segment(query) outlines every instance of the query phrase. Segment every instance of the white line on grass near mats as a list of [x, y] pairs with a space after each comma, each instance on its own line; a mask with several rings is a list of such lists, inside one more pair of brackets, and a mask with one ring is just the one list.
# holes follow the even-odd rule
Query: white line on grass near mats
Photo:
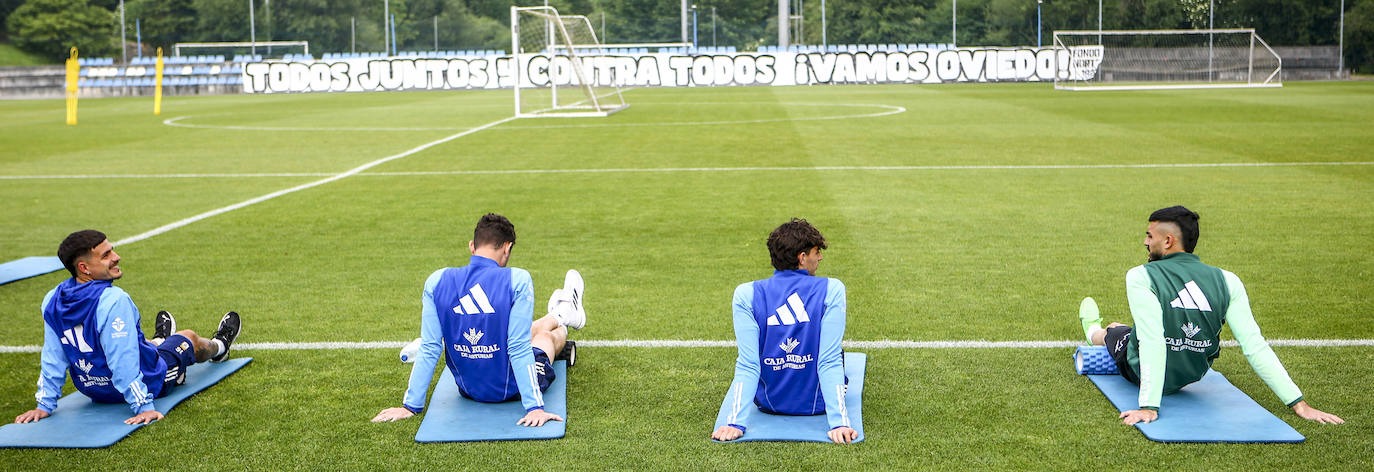
[[[1374, 165], [1374, 161], [1350, 161], [1352, 162], [1224, 163], [1125, 164], [1041, 165], [981, 165], [881, 166], [747, 167], [642, 168], [540, 169], [433, 171], [384, 172], [358, 172], [358, 176], [419, 176], [442, 175], [532, 174], [599, 173], [646, 173], [789, 171], [884, 171], [961, 170], [1056, 170], [1175, 168], [1234, 168], [1257, 167], [1346, 166], [1365, 166]], [[236, 174], [140, 174], [118, 175], [38, 175], [0, 176], [0, 180], [149, 178], [246, 178], [271, 177], [334, 176], [329, 173], [240, 173]]]
[[327, 178], [270, 193], [265, 195], [189, 217], [113, 243], [118, 246], [143, 240], [192, 223], [211, 217], [298, 191], [311, 188], [356, 175], [365, 170], [387, 162], [409, 156], [434, 146], [516, 119], [512, 116], [495, 121], [436, 140], [415, 147], [401, 153], [381, 158]]
[[[1015, 349], [1038, 348], [1067, 348], [1079, 346], [1083, 342], [1065, 340], [1049, 341], [903, 341], [878, 340], [874, 341], [844, 341], [843, 347], [849, 349]], [[286, 342], [240, 343], [233, 346], [237, 350], [332, 350], [355, 349], [400, 349], [407, 341], [382, 341], [378, 342]], [[640, 340], [623, 339], [619, 340], [574, 340], [581, 347], [666, 348], [718, 348], [735, 347], [735, 342], [727, 340]], [[1273, 346], [1322, 347], [1374, 346], [1374, 339], [1272, 339], [1267, 342]], [[0, 346], [0, 353], [35, 353], [40, 351], [40, 346]], [[1221, 342], [1224, 347], [1238, 347], [1238, 342], [1228, 340]]]

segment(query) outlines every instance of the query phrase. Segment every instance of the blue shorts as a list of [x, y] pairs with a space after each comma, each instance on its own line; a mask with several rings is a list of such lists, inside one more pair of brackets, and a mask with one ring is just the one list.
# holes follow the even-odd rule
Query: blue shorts
[[196, 362], [193, 346], [189, 339], [181, 335], [175, 334], [166, 338], [157, 348], [159, 354], [167, 365], [163, 388], [158, 396], [166, 396], [173, 387], [184, 384], [186, 377], [186, 370]]
[[546, 391], [556, 376], [550, 357], [541, 349], [537, 347], [532, 347], [535, 360], [534, 364], [539, 384], [538, 386], [541, 392]]
[[[541, 349], [537, 347], [532, 347], [534, 358], [534, 366], [538, 382], [538, 388], [542, 392], [547, 390], [556, 376], [550, 357]], [[459, 388], [459, 392], [462, 397], [478, 401], [482, 401], [474, 398], [465, 391], [460, 383]], [[508, 401], [520, 398], [520, 394], [517, 392], [501, 401]]]

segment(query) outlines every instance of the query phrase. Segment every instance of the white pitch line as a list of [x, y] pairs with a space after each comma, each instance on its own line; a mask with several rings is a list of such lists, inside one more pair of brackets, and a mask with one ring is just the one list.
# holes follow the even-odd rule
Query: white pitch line
[[[994, 341], [972, 340], [920, 341], [875, 340], [871, 341], [843, 341], [843, 347], [847, 349], [1017, 349], [1070, 348], [1082, 345], [1082, 341], [1066, 340], [1034, 341]], [[399, 349], [406, 345], [408, 341], [377, 341], [373, 342], [284, 342], [240, 343], [233, 346], [235, 350], [314, 350]], [[622, 339], [618, 340], [575, 340], [580, 347], [646, 348], [730, 348], [736, 346], [735, 341], [725, 340], [643, 340]], [[1313, 347], [1363, 347], [1374, 346], [1374, 339], [1272, 339], [1267, 342], [1272, 346]], [[38, 353], [42, 347], [34, 345], [21, 346], [0, 346], [0, 353]], [[1226, 340], [1221, 343], [1223, 347], [1238, 347], [1238, 342]]]
[[442, 131], [465, 130], [469, 128], [439, 127], [278, 127], [256, 126], [226, 125], [205, 125], [182, 123], [179, 122], [194, 115], [186, 115], [164, 120], [163, 125], [177, 127], [203, 129], [218, 129], [260, 131]]
[[[747, 120], [727, 120], [672, 122], [634, 123], [609, 123], [515, 126], [502, 129], [548, 129], [571, 128], [629, 127], [690, 126], [748, 124], [801, 121], [819, 121], [879, 117], [907, 112], [906, 108], [900, 106], [877, 104], [756, 102], [690, 102], [670, 104], [674, 106], [689, 105], [771, 105], [833, 107], [864, 107], [885, 109], [884, 111], [862, 114], [813, 117], [796, 117]], [[185, 123], [180, 122], [195, 115], [187, 115], [164, 120], [163, 125], [188, 128], [263, 131], [286, 131], [290, 132], [305, 131], [414, 131], [450, 130], [463, 128], [425, 127], [279, 127], [263, 126], [227, 125], [208, 125]]]
[[209, 211], [165, 225], [143, 233], [114, 242], [113, 245], [119, 246], [143, 240], [201, 220], [288, 194], [322, 185], [349, 177], [360, 173], [365, 170], [387, 162], [403, 158], [437, 145], [442, 144], [467, 135], [517, 119], [513, 116], [495, 121], [467, 130], [412, 148], [404, 152], [381, 158], [327, 178], [281, 190], [231, 205]]
[[[637, 173], [737, 172], [782, 171], [915, 171], [938, 170], [1057, 170], [1127, 169], [1178, 168], [1245, 168], [1268, 167], [1373, 166], [1374, 161], [1349, 161], [1348, 162], [1226, 163], [1123, 164], [1043, 165], [961, 165], [897, 166], [804, 166], [782, 167], [713, 167], [552, 169], [470, 170], [448, 171], [360, 172], [355, 175], [362, 176], [418, 176], [463, 175]], [[239, 178], [335, 176], [330, 173], [242, 173], [238, 174], [144, 174], [110, 175], [34, 175], [0, 176], [1, 180], [148, 178]]]
[[922, 166], [808, 166], [786, 167], [708, 167], [660, 168], [538, 169], [439, 171], [379, 172], [361, 174], [367, 176], [410, 176], [455, 175], [522, 174], [604, 173], [746, 172], [765, 171], [912, 171], [935, 170], [1043, 170], [1064, 169], [1068, 170], [1099, 169], [1177, 168], [1274, 167], [1307, 166], [1353, 166], [1374, 165], [1374, 161], [1354, 162], [1251, 163], [1189, 163], [1167, 164], [1111, 164], [1089, 165], [966, 165], [962, 166], [946, 165]]

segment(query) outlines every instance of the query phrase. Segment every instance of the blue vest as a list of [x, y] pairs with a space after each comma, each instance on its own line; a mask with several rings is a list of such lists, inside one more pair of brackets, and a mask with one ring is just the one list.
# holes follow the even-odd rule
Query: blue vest
[[446, 269], [434, 289], [433, 299], [445, 343], [445, 361], [464, 396], [483, 402], [499, 402], [518, 397], [519, 392], [508, 354], [508, 329], [514, 300], [510, 269], [501, 267], [490, 259], [474, 256], [468, 266]]
[[[61, 346], [69, 363], [69, 372], [76, 388], [95, 402], [106, 403], [125, 403], [125, 398], [114, 386], [112, 372], [109, 367], [100, 339], [100, 327], [97, 322], [96, 312], [102, 295], [111, 285], [111, 281], [93, 281], [80, 284], [73, 277], [61, 283], [43, 310], [43, 321], [61, 338]], [[130, 336], [138, 336], [140, 373], [149, 395], [154, 398], [160, 396], [167, 367], [165, 362], [158, 354], [155, 346], [145, 340], [136, 315], [122, 320], [130, 331]]]
[[826, 308], [824, 303], [829, 279], [809, 275], [803, 270], [776, 271], [772, 278], [754, 282], [753, 314], [759, 328], [760, 382], [754, 401], [764, 412], [794, 415], [813, 415], [825, 412], [825, 400], [819, 389], [818, 363], [821, 322]]

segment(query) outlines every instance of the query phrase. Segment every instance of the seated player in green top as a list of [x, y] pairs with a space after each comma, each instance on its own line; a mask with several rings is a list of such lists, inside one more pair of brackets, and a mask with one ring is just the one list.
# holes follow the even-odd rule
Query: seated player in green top
[[1199, 236], [1198, 215], [1181, 205], [1157, 210], [1150, 216], [1144, 243], [1148, 250], [1148, 263], [1130, 269], [1126, 276], [1127, 297], [1135, 328], [1113, 322], [1104, 329], [1095, 300], [1086, 297], [1081, 304], [1079, 317], [1090, 344], [1106, 346], [1125, 379], [1140, 386], [1138, 409], [1126, 411], [1120, 415], [1126, 425], [1158, 419], [1161, 395], [1175, 392], [1203, 377], [1220, 353], [1220, 334], [1224, 323], [1229, 324], [1249, 364], [1270, 389], [1302, 418], [1323, 423], [1343, 424], [1342, 418], [1310, 407], [1264, 338], [1252, 314], [1245, 288], [1236, 274], [1202, 263], [1193, 252]]

